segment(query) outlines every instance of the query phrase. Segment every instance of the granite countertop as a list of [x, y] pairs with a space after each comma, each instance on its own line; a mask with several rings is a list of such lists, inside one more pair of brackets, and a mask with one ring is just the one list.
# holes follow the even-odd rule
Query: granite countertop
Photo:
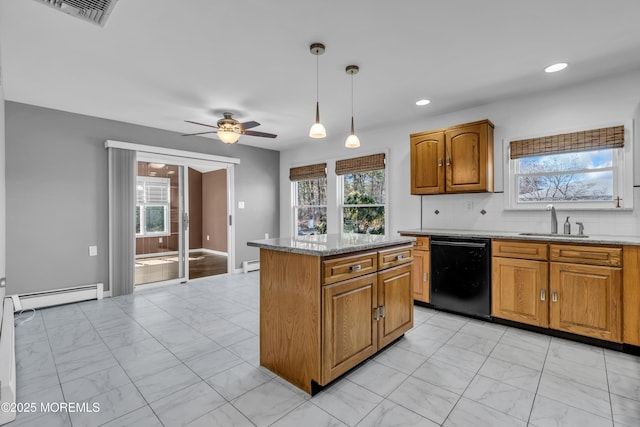
[[375, 249], [393, 245], [414, 243], [415, 237], [399, 236], [389, 236], [358, 234], [343, 235], [337, 234], [327, 234], [325, 235], [313, 235], [265, 239], [261, 240], [249, 241], [247, 245], [261, 248], [293, 253], [321, 256], [327, 256], [347, 253], [371, 249]]
[[537, 235], [525, 235], [515, 232], [484, 230], [444, 229], [435, 229], [423, 228], [421, 229], [411, 229], [398, 231], [399, 234], [434, 236], [465, 237], [493, 238], [506, 239], [523, 240], [571, 243], [582, 244], [602, 244], [633, 245], [640, 246], [640, 236], [628, 236], [598, 235], [588, 234], [588, 237], [567, 237], [562, 234], [552, 235], [544, 233]]

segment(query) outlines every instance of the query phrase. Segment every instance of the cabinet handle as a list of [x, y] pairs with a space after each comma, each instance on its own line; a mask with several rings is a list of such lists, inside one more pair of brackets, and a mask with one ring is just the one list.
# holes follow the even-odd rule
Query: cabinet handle
[[361, 265], [353, 265], [355, 266], [351, 266], [350, 270], [352, 271], [350, 272], [356, 272], [362, 269]]
[[443, 160], [444, 159], [440, 158], [438, 160], [438, 166], [441, 167], [443, 166]]
[[384, 318], [385, 316], [385, 306], [383, 305], [379, 307], [380, 311], [380, 318]]
[[373, 309], [373, 311], [374, 317], [373, 315], [374, 320], [378, 321], [380, 318], [379, 311], [379, 307], [377, 307]]
[[399, 261], [403, 260], [404, 259], [403, 255], [397, 255], [396, 260]]
[[557, 291], [552, 291], [552, 302], [557, 302], [558, 298]]
[[546, 299], [546, 294], [545, 290], [541, 290], [540, 293], [540, 299], [541, 301], [545, 301]]
[[451, 162], [451, 157], [447, 157], [446, 161], [446, 165], [449, 166], [451, 165], [452, 161]]
[[423, 274], [423, 282], [425, 282], [425, 284], [428, 280], [428, 274], [429, 273], [425, 272]]

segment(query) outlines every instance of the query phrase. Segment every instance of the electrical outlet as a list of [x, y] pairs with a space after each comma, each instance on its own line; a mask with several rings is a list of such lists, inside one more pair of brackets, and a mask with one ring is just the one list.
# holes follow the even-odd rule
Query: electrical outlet
[[163, 238], [161, 237], [159, 237], [159, 243], [163, 243]]
[[97, 256], [97, 246], [89, 246], [89, 256]]
[[269, 233], [265, 233], [265, 239], [269, 239]]
[[206, 235], [206, 240], [209, 241], [210, 239], [210, 235]]
[[238, 208], [240, 209], [244, 209], [245, 207], [245, 202], [243, 201], [239, 201], [238, 204]]

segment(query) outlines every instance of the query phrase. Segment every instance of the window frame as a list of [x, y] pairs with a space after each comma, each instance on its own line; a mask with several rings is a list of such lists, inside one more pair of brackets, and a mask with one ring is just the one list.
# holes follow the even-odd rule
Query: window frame
[[[388, 236], [389, 214], [389, 196], [388, 191], [389, 185], [388, 162], [385, 160], [385, 167], [382, 169], [371, 170], [366, 172], [373, 172], [377, 170], [381, 170], [384, 171], [384, 193], [385, 199], [384, 203], [370, 204], [344, 204], [344, 181], [345, 175], [337, 175], [337, 203], [339, 222], [340, 235], [343, 236], [347, 234], [363, 234], [361, 233], [349, 233], [344, 231], [344, 209], [351, 207], [359, 208], [361, 207], [365, 208], [370, 207], [384, 207], [384, 233], [378, 235], [383, 236]], [[389, 156], [385, 153], [385, 159]]]
[[[566, 210], [633, 210], [633, 121], [622, 123], [618, 122], [612, 125], [624, 124], [625, 130], [625, 143], [623, 148], [613, 148], [612, 159], [613, 185], [613, 201], [575, 201], [567, 200], [545, 201], [532, 201], [522, 202], [518, 200], [518, 177], [524, 175], [519, 172], [519, 159], [510, 159], [510, 142], [524, 138], [513, 138], [505, 139], [504, 159], [506, 166], [504, 173], [505, 190], [504, 209], [516, 211], [527, 210], [544, 210], [548, 204], [552, 204], [558, 208]], [[593, 172], [600, 170], [574, 170], [572, 173]], [[615, 197], [620, 197], [620, 208], [616, 207]], [[578, 129], [570, 132], [579, 131], [587, 129]], [[540, 175], [549, 175], [557, 172], [548, 174], [542, 173]], [[557, 155], [568, 154], [564, 152]], [[613, 126], [607, 125], [602, 127]]]
[[[171, 179], [162, 177], [140, 176], [136, 176], [136, 187], [142, 183], [143, 187], [143, 201], [139, 202], [136, 195], [136, 202], [135, 206], [136, 210], [140, 209], [139, 215], [140, 225], [140, 233], [136, 233], [136, 238], [155, 237], [171, 236], [170, 210], [171, 206]], [[164, 209], [164, 231], [148, 232], [146, 229], [146, 208], [161, 207]], [[146, 188], [147, 183], [153, 183], [155, 186], [161, 183], [166, 186], [166, 191], [167, 197], [166, 202], [146, 202], [147, 195]]]
[[[301, 236], [298, 232], [298, 209], [303, 208], [324, 208], [326, 212], [327, 222], [326, 227], [324, 233], [313, 233], [317, 235], [328, 234], [328, 197], [327, 193], [328, 189], [328, 177], [323, 178], [313, 178], [305, 180], [301, 180], [291, 181], [292, 211], [292, 235], [297, 237]], [[324, 178], [325, 182], [325, 192], [327, 204], [323, 205], [299, 205], [298, 202], [299, 199], [298, 194], [298, 186], [299, 182], [304, 181], [315, 180], [319, 180]]]

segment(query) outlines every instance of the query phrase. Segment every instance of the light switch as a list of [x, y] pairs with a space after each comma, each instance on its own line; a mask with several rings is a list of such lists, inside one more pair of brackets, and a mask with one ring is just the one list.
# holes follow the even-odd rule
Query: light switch
[[97, 256], [97, 246], [89, 246], [89, 256]]
[[244, 209], [245, 207], [245, 202], [243, 201], [239, 201], [238, 204], [238, 208], [240, 209]]

